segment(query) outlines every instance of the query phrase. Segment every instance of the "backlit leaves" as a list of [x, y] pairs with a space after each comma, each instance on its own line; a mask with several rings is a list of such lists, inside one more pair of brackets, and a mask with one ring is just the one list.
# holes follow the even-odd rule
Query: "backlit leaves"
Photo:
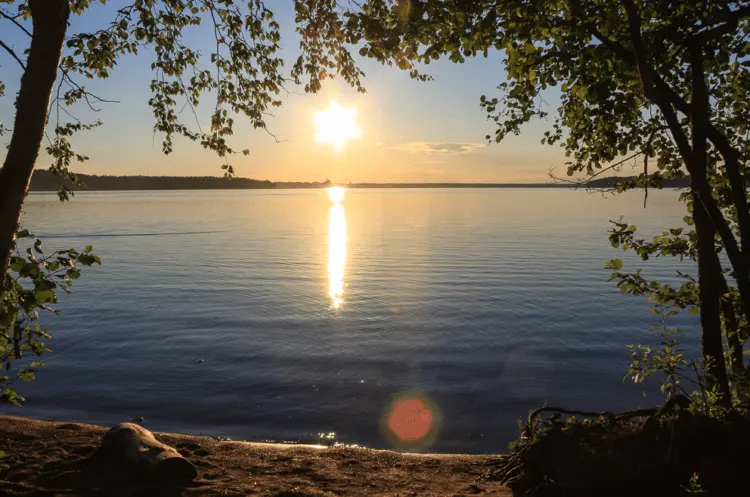
[[[11, 260], [10, 271], [4, 285], [0, 290], [0, 381], [0, 401], [19, 405], [24, 400], [12, 386], [14, 380], [33, 381], [36, 372], [43, 364], [33, 359], [49, 351], [45, 344], [49, 337], [48, 330], [40, 324], [40, 311], [59, 314], [52, 306], [58, 302], [58, 290], [69, 295], [72, 282], [80, 276], [81, 267], [101, 264], [101, 259], [92, 252], [93, 248], [87, 245], [82, 252], [72, 249], [55, 251], [47, 255], [43, 250], [42, 242], [24, 228], [17, 233], [17, 243]], [[8, 374], [16, 366], [15, 378]]]

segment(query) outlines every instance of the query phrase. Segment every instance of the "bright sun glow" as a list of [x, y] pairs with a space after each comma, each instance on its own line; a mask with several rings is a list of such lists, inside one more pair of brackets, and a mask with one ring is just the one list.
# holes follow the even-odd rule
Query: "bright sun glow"
[[315, 116], [315, 121], [316, 133], [315, 138], [318, 143], [329, 143], [336, 149], [342, 149], [346, 144], [348, 140], [360, 138], [363, 133], [355, 121], [356, 115], [356, 110], [352, 108], [344, 108], [340, 106], [335, 102], [331, 102], [327, 110], [317, 112]]
[[334, 203], [339, 203], [343, 201], [345, 192], [348, 189], [339, 186], [335, 186], [326, 189], [328, 193], [329, 199]]

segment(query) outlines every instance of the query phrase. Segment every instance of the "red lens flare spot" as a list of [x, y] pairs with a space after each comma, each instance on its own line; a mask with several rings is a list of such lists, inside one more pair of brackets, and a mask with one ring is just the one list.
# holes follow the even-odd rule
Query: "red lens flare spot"
[[388, 417], [388, 429], [400, 440], [406, 442], [416, 442], [424, 439], [429, 435], [432, 430], [434, 422], [434, 415], [431, 408], [422, 399], [416, 398], [409, 398], [396, 401]]
[[443, 424], [443, 414], [437, 405], [424, 392], [412, 391], [398, 394], [392, 398], [384, 409], [381, 417], [380, 426], [381, 435], [395, 450], [421, 451], [431, 447], [436, 443]]

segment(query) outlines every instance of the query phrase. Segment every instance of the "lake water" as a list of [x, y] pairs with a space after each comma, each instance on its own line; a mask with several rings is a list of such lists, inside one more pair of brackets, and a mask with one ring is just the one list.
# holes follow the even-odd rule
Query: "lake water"
[[[628, 365], [627, 343], [649, 341], [649, 329], [660, 323], [641, 299], [624, 296], [608, 281], [604, 261], [623, 255], [607, 244], [608, 221], [623, 214], [650, 236], [680, 224], [684, 212], [675, 192], [652, 192], [646, 210], [639, 192], [604, 199], [600, 194], [556, 189], [381, 189], [347, 191], [342, 204], [332, 204], [324, 190], [82, 193], [63, 205], [52, 195], [32, 194], [26, 203], [23, 224], [44, 239], [46, 249], [93, 246], [105, 265], [85, 270], [71, 297], [61, 300], [62, 317], [46, 319], [53, 334], [45, 366], [34, 383], [20, 386], [28, 401], [22, 409], [2, 406], [2, 413], [111, 424], [142, 415], [147, 429], [210, 434], [254, 441], [273, 440], [316, 442], [319, 433], [335, 432], [338, 441], [382, 448], [394, 446], [392, 415], [408, 424], [415, 409], [429, 413], [416, 422], [433, 428], [421, 448], [444, 452], [502, 452], [517, 433], [517, 420], [542, 403], [585, 409], [627, 409], [660, 403], [660, 396], [621, 382]], [[647, 275], [673, 277], [677, 264], [672, 259], [644, 262]], [[678, 316], [673, 324], [689, 328], [692, 341], [698, 336], [695, 318]]]

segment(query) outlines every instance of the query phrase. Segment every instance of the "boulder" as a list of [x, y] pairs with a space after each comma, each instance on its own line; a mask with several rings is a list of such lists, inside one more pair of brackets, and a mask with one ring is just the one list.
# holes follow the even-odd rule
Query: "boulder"
[[197, 478], [197, 471], [194, 465], [180, 454], [177, 450], [170, 446], [158, 441], [150, 431], [134, 423], [121, 423], [108, 431], [105, 435], [98, 455], [108, 461], [126, 464], [138, 474], [144, 477], [164, 483], [175, 484], [186, 484]]

